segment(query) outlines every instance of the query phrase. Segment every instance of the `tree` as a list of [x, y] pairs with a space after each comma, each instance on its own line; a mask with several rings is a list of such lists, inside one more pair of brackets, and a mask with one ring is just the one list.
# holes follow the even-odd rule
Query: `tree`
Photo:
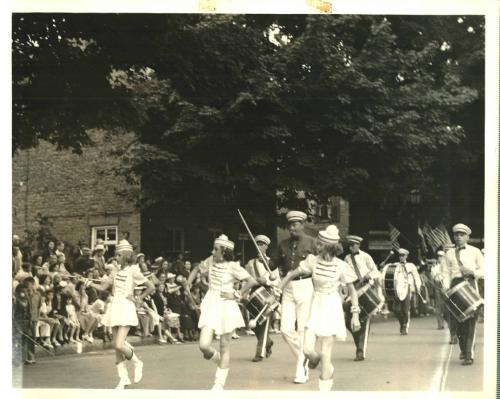
[[[321, 199], [336, 193], [349, 199], [366, 198], [390, 214], [400, 209], [412, 188], [426, 187], [426, 195], [441, 198], [440, 190], [433, 190], [435, 158], [451, 145], [459, 145], [468, 135], [456, 118], [464, 108], [480, 98], [480, 91], [463, 83], [464, 72], [446, 59], [439, 36], [420, 37], [418, 23], [429, 26], [437, 22], [446, 26], [458, 21], [436, 17], [330, 16], [170, 15], [59, 15], [50, 29], [39, 29], [40, 18], [46, 27], [47, 17], [18, 15], [14, 26], [22, 27], [14, 40], [15, 90], [15, 149], [33, 145], [41, 137], [78, 150], [86, 143], [85, 129], [97, 125], [126, 128], [136, 132], [137, 140], [114, 152], [124, 160], [116, 172], [126, 177], [141, 207], [157, 204], [206, 214], [209, 206], [215, 219], [229, 209], [243, 207], [256, 214], [273, 215], [276, 206], [291, 204], [300, 189], [312, 198]], [[69, 102], [55, 102], [42, 114], [47, 87], [56, 87], [55, 97]], [[83, 109], [80, 102], [91, 97], [90, 92], [98, 93], [96, 101]], [[59, 59], [57, 74], [48, 76], [46, 67]], [[467, 48], [454, 48], [463, 60]], [[467, 38], [478, 45], [480, 36]], [[89, 76], [89, 81], [81, 82], [81, 76]]]

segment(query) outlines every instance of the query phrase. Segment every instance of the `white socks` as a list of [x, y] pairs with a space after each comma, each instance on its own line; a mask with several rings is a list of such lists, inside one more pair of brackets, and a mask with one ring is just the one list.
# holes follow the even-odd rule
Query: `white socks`
[[229, 369], [230, 368], [222, 369], [218, 367], [217, 368], [214, 383], [212, 390], [223, 390], [227, 377]]

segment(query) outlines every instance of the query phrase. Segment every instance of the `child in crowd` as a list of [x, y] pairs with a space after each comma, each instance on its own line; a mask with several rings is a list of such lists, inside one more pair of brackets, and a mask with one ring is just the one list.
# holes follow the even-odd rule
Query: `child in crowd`
[[66, 323], [68, 327], [67, 335], [67, 339], [70, 343], [74, 343], [83, 342], [79, 339], [80, 327], [80, 323], [78, 319], [76, 308], [71, 297], [66, 298], [66, 304], [65, 308], [67, 314]]

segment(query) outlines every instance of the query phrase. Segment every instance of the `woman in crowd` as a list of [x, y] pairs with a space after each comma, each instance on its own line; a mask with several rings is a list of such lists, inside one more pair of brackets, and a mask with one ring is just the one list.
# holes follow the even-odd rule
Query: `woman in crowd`
[[47, 243], [47, 246], [43, 253], [43, 257], [44, 261], [48, 261], [50, 255], [56, 255], [56, 249], [55, 242], [51, 240]]
[[137, 326], [138, 322], [136, 307], [134, 304], [134, 288], [139, 285], [143, 285], [147, 288], [139, 295], [135, 299], [138, 304], [142, 302], [146, 296], [154, 291], [154, 286], [141, 272], [138, 265], [136, 264], [132, 246], [127, 240], [121, 240], [117, 245], [115, 250], [118, 263], [121, 267], [114, 276], [112, 283], [100, 285], [89, 282], [85, 283], [91, 286], [98, 290], [103, 291], [113, 288], [113, 299], [102, 321], [105, 326], [110, 326], [112, 329], [115, 351], [117, 371], [120, 379], [117, 388], [122, 389], [131, 383], [129, 378], [125, 360], [133, 361], [134, 369], [134, 382], [137, 383], [142, 379], [142, 372], [143, 364], [136, 355], [132, 347], [126, 340], [129, 331], [132, 326]]
[[[222, 235], [214, 241], [212, 256], [192, 271], [186, 284], [186, 289], [189, 290], [197, 274], [207, 272], [209, 276], [209, 289], [201, 304], [201, 313], [198, 326], [201, 330], [200, 334], [199, 345], [205, 359], [210, 359], [218, 365], [212, 390], [223, 390], [229, 369], [231, 336], [235, 329], [246, 326], [236, 301], [238, 297], [246, 294], [257, 283], [239, 263], [234, 261], [234, 242], [230, 241], [227, 236]], [[234, 281], [246, 281], [240, 292], [235, 292], [233, 288]], [[220, 335], [220, 346], [218, 351], [212, 345], [214, 334]]]
[[[333, 336], [338, 340], [346, 340], [346, 330], [341, 298], [339, 292], [340, 284], [346, 284], [352, 303], [351, 311], [353, 315], [351, 325], [354, 332], [360, 329], [358, 298], [353, 283], [357, 278], [356, 274], [352, 272], [346, 263], [337, 257], [342, 253], [342, 247], [339, 243], [339, 238], [337, 226], [331, 225], [327, 229], [320, 232], [316, 241], [317, 255], [308, 255], [306, 259], [300, 262], [299, 267], [286, 275], [281, 282], [280, 289], [286, 287], [289, 282], [301, 275], [312, 275], [314, 290], [313, 299], [309, 318], [305, 326], [304, 345], [304, 352], [309, 361], [309, 368], [314, 369], [321, 361], [321, 373], [319, 381], [319, 390], [328, 391], [332, 389], [334, 369], [332, 361]], [[314, 351], [317, 338], [320, 342], [320, 353]]]

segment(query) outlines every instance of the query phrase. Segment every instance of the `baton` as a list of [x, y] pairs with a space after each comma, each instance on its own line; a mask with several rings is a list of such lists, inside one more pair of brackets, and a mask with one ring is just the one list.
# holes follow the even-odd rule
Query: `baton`
[[264, 255], [261, 251], [256, 242], [253, 235], [250, 230], [242, 214], [238, 208], [237, 211], [254, 245], [263, 262], [264, 265], [268, 272], [271, 273], [271, 271], [269, 267], [266, 259]]

